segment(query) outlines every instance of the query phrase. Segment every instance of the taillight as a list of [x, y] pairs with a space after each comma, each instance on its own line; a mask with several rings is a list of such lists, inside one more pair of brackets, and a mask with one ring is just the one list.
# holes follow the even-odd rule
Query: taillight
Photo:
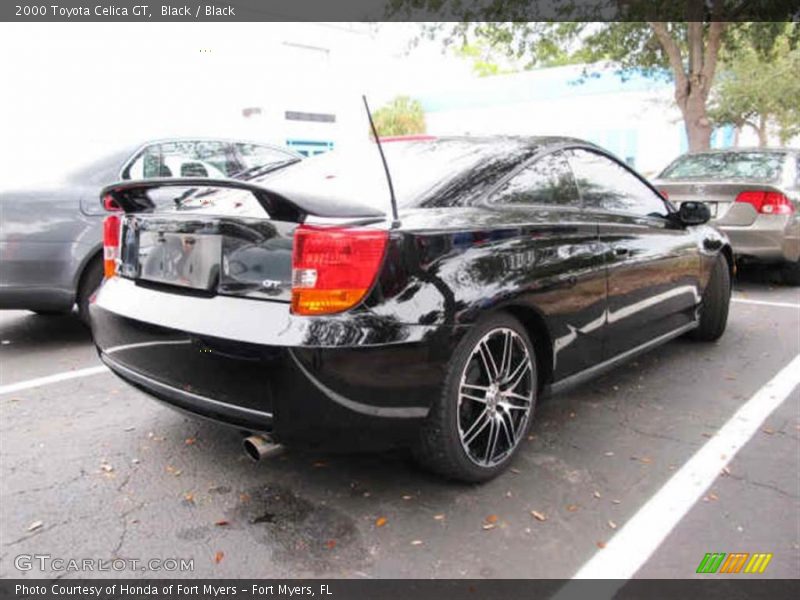
[[736, 197], [736, 202], [750, 203], [758, 213], [765, 214], [790, 214], [794, 212], [794, 207], [790, 199], [783, 194], [779, 192], [759, 190], [743, 191]]
[[121, 217], [115, 213], [104, 218], [103, 227], [104, 274], [106, 279], [112, 277], [116, 274], [116, 261], [119, 256], [120, 229]]
[[301, 315], [318, 315], [342, 312], [358, 304], [371, 288], [381, 265], [388, 239], [388, 231], [302, 225], [295, 229], [292, 262], [292, 312]]

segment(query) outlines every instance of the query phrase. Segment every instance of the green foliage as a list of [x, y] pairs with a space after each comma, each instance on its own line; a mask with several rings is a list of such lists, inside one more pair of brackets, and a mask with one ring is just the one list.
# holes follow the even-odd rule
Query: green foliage
[[[777, 21], [777, 16], [788, 14], [784, 0], [761, 0], [755, 3], [736, 0], [717, 0], [677, 2], [673, 0], [572, 0], [559, 3], [527, 0], [389, 0], [390, 14], [440, 16], [457, 22], [425, 23], [420, 37], [441, 40], [446, 47], [486, 46], [524, 64], [524, 68], [576, 63], [585, 63], [584, 77], [591, 75], [593, 70], [612, 67], [623, 79], [633, 72], [674, 81], [676, 103], [683, 115], [690, 146], [694, 150], [708, 147], [712, 128], [707, 112], [707, 105], [715, 79], [718, 57], [748, 48], [766, 59], [775, 54], [777, 39], [784, 38], [791, 48], [797, 46], [800, 30], [797, 24]], [[493, 67], [484, 64], [481, 68], [489, 74]], [[756, 22], [741, 22], [749, 15]], [[615, 11], [616, 20], [610, 21], [613, 16], [607, 10]]]
[[797, 102], [800, 97], [800, 48], [792, 48], [793, 42], [789, 35], [781, 35], [775, 45], [769, 48], [743, 43], [739, 40], [725, 55], [722, 69], [710, 103], [709, 115], [713, 122], [719, 125], [730, 124], [740, 129], [747, 125], [758, 132], [761, 145], [766, 143], [769, 130], [776, 130], [783, 143], [800, 133], [800, 109]]
[[426, 127], [424, 112], [420, 102], [405, 96], [398, 96], [387, 105], [380, 108], [372, 116], [379, 136], [392, 136], [425, 133]]

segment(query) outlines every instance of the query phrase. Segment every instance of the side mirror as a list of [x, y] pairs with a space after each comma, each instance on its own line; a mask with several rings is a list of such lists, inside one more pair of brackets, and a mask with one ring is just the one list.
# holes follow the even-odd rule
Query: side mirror
[[688, 201], [681, 203], [679, 210], [679, 218], [681, 223], [686, 226], [706, 224], [711, 218], [710, 208], [705, 203], [692, 201]]

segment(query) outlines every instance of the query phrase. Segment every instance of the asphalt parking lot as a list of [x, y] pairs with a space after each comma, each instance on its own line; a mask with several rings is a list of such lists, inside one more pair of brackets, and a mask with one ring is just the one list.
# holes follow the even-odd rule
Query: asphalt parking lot
[[[302, 577], [474, 577], [567, 578], [610, 549], [611, 541], [754, 394], [800, 354], [800, 290], [773, 285], [756, 273], [737, 283], [727, 332], [720, 342], [708, 346], [680, 339], [570, 393], [549, 399], [539, 407], [532, 434], [511, 471], [482, 487], [446, 483], [418, 469], [403, 453], [364, 456], [312, 454], [291, 450], [255, 465], [243, 453], [237, 431], [180, 416], [102, 371], [62, 380], [38, 378], [99, 366], [87, 332], [74, 317], [41, 317], [22, 311], [0, 312], [0, 518], [1, 532], [0, 577], [81, 576], [49, 569], [17, 570], [16, 556], [42, 554], [57, 558], [195, 559], [192, 572], [89, 572], [83, 576]], [[636, 577], [691, 578], [706, 552], [768, 552], [774, 555], [763, 577], [800, 576], [800, 392], [796, 387], [766, 419], [637, 571]]]

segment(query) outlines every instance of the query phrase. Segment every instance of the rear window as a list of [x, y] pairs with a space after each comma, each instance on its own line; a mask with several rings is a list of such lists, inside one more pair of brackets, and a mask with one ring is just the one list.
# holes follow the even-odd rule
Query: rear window
[[[456, 206], [465, 205], [489, 189], [518, 164], [533, 154], [535, 148], [512, 139], [488, 142], [470, 139], [446, 139], [448, 140], [387, 142], [383, 146], [399, 206], [403, 208]], [[360, 143], [311, 158], [269, 178], [268, 187], [291, 198], [293, 193], [319, 197], [334, 202], [339, 198], [389, 211], [389, 192], [384, 169], [375, 143]]]
[[741, 180], [768, 182], [774, 182], [780, 179], [785, 156], [781, 153], [769, 152], [725, 152], [682, 156], [670, 165], [659, 177], [665, 179]]

